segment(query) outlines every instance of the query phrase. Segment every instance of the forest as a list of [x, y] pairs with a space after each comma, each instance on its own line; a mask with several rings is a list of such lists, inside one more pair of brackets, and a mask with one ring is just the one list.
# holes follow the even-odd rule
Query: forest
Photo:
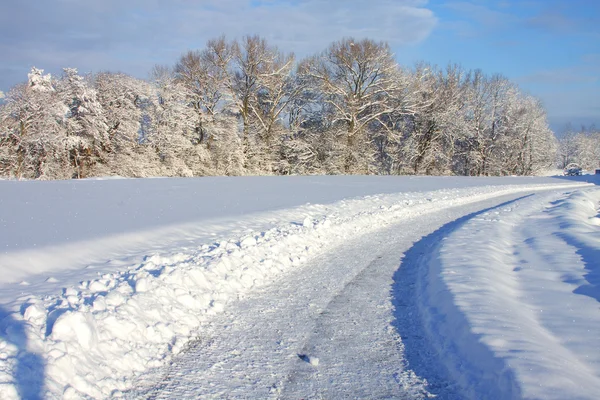
[[[238, 41], [221, 37], [208, 41], [203, 49], [185, 52], [170, 66], [154, 66], [147, 81], [121, 73], [105, 72], [81, 75], [75, 68], [66, 68], [58, 78], [33, 67], [27, 81], [10, 89], [0, 107], [0, 177], [22, 179], [65, 179], [115, 175], [127, 177], [167, 176], [326, 174], [431, 175], [530, 175], [564, 160], [565, 142], [558, 142], [548, 126], [543, 105], [505, 77], [455, 65], [443, 67], [422, 63], [409, 68], [398, 64], [388, 44], [367, 39], [346, 38], [333, 43], [323, 52], [299, 60], [257, 36], [248, 36]], [[598, 134], [587, 133], [581, 137], [570, 135], [569, 160], [578, 161], [584, 139], [594, 138], [598, 152]]]

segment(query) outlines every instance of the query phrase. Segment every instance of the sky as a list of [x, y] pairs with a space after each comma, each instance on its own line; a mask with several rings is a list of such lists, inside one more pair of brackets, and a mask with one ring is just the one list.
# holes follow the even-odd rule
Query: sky
[[155, 64], [173, 65], [181, 54], [188, 50], [203, 49], [207, 40], [224, 35], [231, 40], [256, 33], [286, 52], [294, 52], [298, 58], [320, 53], [331, 43], [344, 37], [369, 38], [388, 42], [402, 65], [410, 67], [421, 60], [442, 66], [456, 62], [469, 70], [478, 68], [489, 74], [499, 73], [517, 83], [523, 91], [540, 98], [546, 107], [551, 127], [559, 134], [569, 122], [577, 129], [593, 123], [600, 127], [600, 0], [431, 0], [108, 0], [96, 1], [74, 0], [3, 0], [0, 22], [0, 91], [6, 92], [15, 84], [25, 81], [32, 66], [60, 75], [62, 67], [75, 67], [82, 73], [105, 71], [123, 72], [144, 79]]

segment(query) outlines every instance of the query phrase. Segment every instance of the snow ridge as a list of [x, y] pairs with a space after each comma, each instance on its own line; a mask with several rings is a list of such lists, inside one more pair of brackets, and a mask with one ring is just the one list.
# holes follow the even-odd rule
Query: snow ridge
[[[36, 384], [35, 367], [31, 357], [44, 364], [45, 381], [42, 389], [46, 398], [117, 397], [132, 388], [136, 375], [166, 362], [196, 336], [199, 328], [233, 301], [242, 297], [252, 289], [269, 283], [286, 270], [299, 267], [313, 256], [329, 250], [348, 239], [400, 221], [405, 217], [509, 194], [572, 187], [568, 185], [497, 186], [371, 196], [339, 202], [322, 208], [306, 207], [306, 219], [291, 223], [284, 221], [267, 230], [199, 246], [194, 250], [149, 255], [140, 263], [119, 272], [104, 274], [95, 279], [80, 282], [78, 286], [65, 288], [61, 294], [23, 299], [19, 312], [8, 315], [0, 323], [0, 332], [5, 332], [0, 341], [0, 392], [8, 399], [31, 396], [41, 386]], [[27, 337], [26, 343], [19, 342], [22, 331]]]
[[420, 279], [421, 289], [420, 310], [430, 336], [442, 354], [451, 376], [458, 382], [467, 398], [494, 398], [595, 399], [600, 388], [600, 340], [595, 333], [600, 329], [600, 316], [597, 305], [600, 300], [600, 291], [596, 277], [600, 244], [600, 233], [597, 207], [600, 201], [600, 189], [569, 193], [534, 196], [512, 202], [473, 216], [442, 240], [428, 259]]

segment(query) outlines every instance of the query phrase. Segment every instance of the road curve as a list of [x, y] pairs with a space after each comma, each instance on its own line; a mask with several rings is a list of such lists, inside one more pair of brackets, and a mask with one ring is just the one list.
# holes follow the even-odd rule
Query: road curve
[[[139, 387], [126, 397], [155, 399], [236, 398], [395, 398], [418, 399], [436, 395], [440, 398], [461, 398], [460, 389], [450, 381], [433, 347], [428, 344], [418, 317], [415, 302], [415, 282], [420, 252], [428, 250], [422, 239], [443, 240], [444, 226], [451, 230], [461, 224], [465, 216], [522, 197], [524, 192], [494, 198], [466, 205], [456, 206], [404, 219], [381, 230], [357, 237], [285, 274], [270, 284], [237, 301], [203, 327], [198, 338], [168, 365], [142, 376]], [[398, 291], [398, 284], [408, 289]]]

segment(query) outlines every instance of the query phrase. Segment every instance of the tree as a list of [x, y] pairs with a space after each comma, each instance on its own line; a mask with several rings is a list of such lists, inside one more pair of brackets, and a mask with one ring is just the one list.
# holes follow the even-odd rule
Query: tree
[[45, 179], [70, 178], [72, 173], [71, 166], [68, 159], [67, 143], [65, 129], [65, 121], [68, 110], [61, 100], [56, 88], [56, 84], [50, 74], [44, 75], [42, 70], [34, 67], [29, 74], [27, 83], [18, 85], [11, 90], [6, 97], [5, 102], [0, 108], [0, 172], [5, 176], [18, 178]]
[[337, 130], [337, 135], [342, 142], [343, 154], [340, 154], [340, 173], [368, 173], [374, 158], [374, 147], [369, 134], [379, 129], [386, 129], [387, 125], [383, 121], [385, 116], [406, 108], [406, 79], [401, 73], [388, 45], [382, 42], [378, 43], [367, 39], [357, 41], [351, 38], [346, 38], [331, 45], [322, 55], [309, 58], [300, 64], [299, 73], [311, 81], [322, 105], [320, 110], [333, 128]]
[[600, 132], [595, 132], [584, 129], [576, 135], [575, 140], [577, 148], [577, 161], [583, 169], [592, 170], [599, 167], [600, 159]]
[[152, 115], [156, 106], [154, 102], [154, 90], [149, 82], [120, 73], [103, 72], [94, 76], [94, 87], [97, 92], [97, 98], [103, 110], [108, 132], [110, 152], [106, 157], [105, 163], [101, 165], [96, 165], [94, 173], [106, 175], [145, 176], [153, 172], [152, 162], [157, 162], [156, 155], [148, 151], [147, 139], [150, 134]]
[[501, 154], [502, 165], [501, 169], [502, 174], [519, 175], [530, 175], [543, 168], [547, 168], [552, 165], [556, 148], [556, 141], [553, 134], [548, 127], [545, 111], [539, 100], [531, 96], [520, 94], [516, 88], [512, 88], [508, 95], [505, 122], [505, 130], [503, 138], [503, 150]]
[[75, 170], [76, 177], [80, 178], [88, 176], [91, 168], [97, 163], [105, 160], [105, 155], [111, 151], [107, 125], [102, 107], [98, 100], [96, 91], [85, 78], [79, 75], [77, 69], [71, 68], [65, 68], [63, 77], [58, 83], [59, 94], [63, 102], [68, 108], [65, 124], [67, 138], [66, 143], [69, 153], [70, 160]]
[[185, 90], [186, 100], [189, 106], [193, 108], [195, 117], [194, 126], [194, 130], [195, 134], [194, 141], [205, 146], [209, 149], [214, 138], [209, 134], [210, 129], [207, 125], [211, 124], [211, 119], [219, 113], [219, 103], [223, 97], [223, 85], [225, 78], [221, 69], [216, 66], [212, 61], [212, 55], [210, 52], [190, 51], [181, 56], [174, 69], [174, 75], [176, 83], [180, 84]]
[[[67, 68], [58, 80], [34, 68], [26, 84], [14, 87], [0, 105], [0, 174], [14, 177], [47, 179], [113, 174], [129, 176], [172, 175], [180, 176], [260, 174], [443, 174], [478, 175], [533, 174], [555, 156], [556, 143], [548, 127], [543, 105], [500, 75], [489, 76], [478, 70], [467, 72], [455, 64], [443, 69], [423, 63], [411, 70], [400, 68], [386, 43], [348, 38], [332, 43], [323, 53], [300, 61], [294, 71], [295, 57], [278, 49], [259, 36], [248, 36], [237, 42], [222, 37], [208, 41], [206, 48], [184, 53], [172, 67], [155, 67], [150, 82], [115, 73], [80, 76], [76, 69]], [[587, 168], [595, 167], [600, 156], [600, 136], [593, 127], [567, 136], [560, 142], [562, 165], [575, 160]]]
[[187, 103], [194, 109], [195, 121], [194, 129], [195, 133], [194, 143], [204, 146], [209, 153], [212, 165], [213, 173], [238, 175], [243, 173], [243, 155], [241, 151], [241, 144], [238, 137], [236, 115], [239, 109], [235, 104], [236, 94], [233, 87], [234, 66], [234, 58], [238, 50], [237, 44], [227, 43], [224, 37], [207, 41], [207, 48], [202, 51], [191, 51], [183, 55], [175, 67], [175, 80], [186, 89]]
[[463, 73], [459, 66], [448, 66], [445, 74], [436, 67], [428, 64], [419, 64], [411, 76], [411, 91], [414, 98], [414, 113], [404, 117], [403, 130], [403, 159], [409, 173], [420, 174], [446, 174], [451, 173], [456, 139], [460, 133], [461, 126], [460, 122], [462, 118], [461, 113], [464, 106]]
[[[196, 138], [195, 112], [187, 104], [187, 98], [185, 88], [177, 81], [172, 68], [155, 65], [152, 76], [155, 87], [157, 98], [153, 112], [150, 133], [147, 139], [148, 144], [154, 148], [167, 175], [184, 176], [194, 176], [193, 168], [200, 171], [205, 166], [205, 152], [200, 148], [192, 145]], [[196, 175], [204, 175], [197, 171]]]
[[256, 133], [260, 142], [261, 162], [265, 171], [274, 173], [277, 169], [276, 165], [281, 155], [282, 139], [286, 132], [283, 122], [284, 115], [288, 108], [295, 100], [302, 88], [294, 78], [291, 73], [294, 61], [293, 54], [284, 55], [275, 48], [271, 48], [269, 58], [265, 61], [262, 72], [258, 77], [257, 85], [254, 101], [250, 103], [253, 117], [256, 121]]

